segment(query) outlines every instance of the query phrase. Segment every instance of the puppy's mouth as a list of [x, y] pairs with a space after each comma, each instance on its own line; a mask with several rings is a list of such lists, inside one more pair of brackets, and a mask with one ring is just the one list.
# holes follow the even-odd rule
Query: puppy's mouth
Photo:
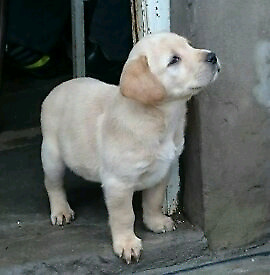
[[205, 77], [201, 78], [198, 79], [198, 84], [202, 86], [191, 87], [188, 89], [194, 93], [198, 93], [201, 90], [206, 86], [215, 81], [220, 71], [220, 67], [219, 62], [218, 64], [214, 64], [216, 65], [214, 70], [211, 70]]

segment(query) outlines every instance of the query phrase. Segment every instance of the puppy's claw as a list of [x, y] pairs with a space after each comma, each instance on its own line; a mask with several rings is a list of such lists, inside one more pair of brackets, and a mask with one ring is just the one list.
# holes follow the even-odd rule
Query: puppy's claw
[[137, 262], [139, 261], [141, 249], [142, 248], [141, 241], [140, 239], [135, 236], [134, 238], [128, 239], [123, 242], [114, 242], [114, 250], [117, 255], [121, 258], [128, 264], [130, 264], [131, 263], [133, 259]]
[[67, 224], [68, 224], [75, 219], [75, 214], [73, 211], [70, 216], [68, 215], [65, 216], [65, 220]]
[[123, 259], [124, 252], [124, 248], [121, 253], [117, 256], [119, 256], [119, 258]]
[[62, 226], [63, 224], [63, 217], [59, 218], [61, 219], [57, 218], [57, 225]]
[[67, 224], [74, 220], [75, 214], [73, 210], [68, 206], [67, 208], [52, 212], [51, 217], [51, 221], [52, 225], [57, 225], [61, 226], [65, 223], [64, 222]]
[[63, 225], [63, 216], [59, 216], [61, 215], [57, 216], [53, 215], [51, 217], [51, 221], [52, 225], [59, 225], [59, 226]]
[[138, 264], [140, 257], [142, 248], [141, 250], [140, 248], [140, 251], [136, 253], [136, 252], [132, 247], [131, 251], [131, 255], [136, 261]]
[[56, 217], [52, 216], [51, 217], [51, 221], [52, 225], [56, 225], [56, 219], [57, 221]]
[[131, 263], [132, 255], [130, 250], [128, 249], [126, 250], [124, 250], [124, 256], [123, 257], [127, 264], [130, 264]]

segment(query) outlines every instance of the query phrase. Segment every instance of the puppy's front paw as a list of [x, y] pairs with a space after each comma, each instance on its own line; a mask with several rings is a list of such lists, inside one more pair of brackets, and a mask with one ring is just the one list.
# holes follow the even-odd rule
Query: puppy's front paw
[[169, 217], [165, 215], [161, 214], [153, 216], [144, 216], [144, 222], [147, 227], [147, 228], [156, 233], [163, 233], [167, 231], [171, 231], [176, 229], [176, 227], [174, 221]]
[[68, 203], [63, 207], [55, 207], [51, 212], [51, 221], [53, 225], [63, 225], [63, 222], [70, 223], [70, 221], [74, 219], [75, 213], [70, 207]]
[[130, 264], [132, 259], [135, 259], [138, 263], [140, 256], [140, 255], [142, 248], [142, 241], [134, 235], [135, 236], [121, 238], [121, 237], [118, 238], [113, 241], [113, 245], [114, 251], [119, 257], [124, 259], [128, 265], [129, 264]]

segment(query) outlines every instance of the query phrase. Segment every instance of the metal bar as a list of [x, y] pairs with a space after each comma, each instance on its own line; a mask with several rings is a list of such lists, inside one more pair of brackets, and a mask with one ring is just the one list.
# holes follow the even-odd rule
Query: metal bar
[[147, 9], [146, 10], [147, 5], [148, 5], [146, 0], [133, 0], [132, 3], [133, 10], [133, 14], [135, 15], [133, 19], [133, 39], [136, 38], [136, 42], [146, 35], [147, 34], [149, 29], [148, 28]]
[[82, 0], [71, 0], [71, 4], [72, 26], [72, 43], [73, 65], [73, 77], [75, 78], [80, 77], [84, 77], [85, 75], [85, 43], [84, 22], [84, 1]]
[[178, 193], [180, 189], [180, 185], [179, 166], [179, 162], [178, 158], [174, 160], [174, 161], [169, 172], [168, 184], [166, 192], [165, 200], [163, 206], [163, 211], [168, 214], [171, 215], [175, 212], [176, 212], [178, 205]]
[[135, 5], [135, 1], [134, 0], [130, 0], [131, 9], [132, 25], [132, 32], [133, 44], [135, 44], [138, 40], [137, 23], [137, 14]]
[[0, 86], [1, 88], [2, 81], [3, 65], [3, 61], [6, 44], [6, 28], [7, 10], [7, 1], [5, 0], [0, 0]]

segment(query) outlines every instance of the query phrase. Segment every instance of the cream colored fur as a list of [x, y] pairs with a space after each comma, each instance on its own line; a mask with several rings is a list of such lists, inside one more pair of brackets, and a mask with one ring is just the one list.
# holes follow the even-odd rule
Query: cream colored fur
[[[109, 214], [109, 223], [111, 228], [114, 252], [129, 263], [133, 257], [138, 261], [142, 247], [141, 241], [135, 234], [133, 229], [134, 219], [132, 204], [133, 193], [138, 190], [143, 190], [143, 216], [144, 222], [148, 228], [155, 232], [163, 232], [175, 229], [172, 219], [162, 214], [161, 209], [167, 184], [168, 171], [174, 160], [179, 156], [183, 149], [186, 106], [187, 100], [201, 88], [215, 79], [219, 66], [206, 62], [206, 56], [209, 51], [192, 48], [184, 38], [172, 33], [162, 33], [148, 36], [135, 45], [123, 70], [119, 87], [106, 84], [90, 78], [82, 78], [70, 80], [56, 87], [48, 96], [43, 103], [41, 117], [43, 139], [42, 148], [42, 160], [45, 177], [45, 184], [50, 202], [52, 223], [60, 225], [71, 220], [74, 216], [74, 212], [69, 206], [63, 186], [63, 177], [65, 165], [75, 173], [90, 181], [98, 181], [102, 183], [107, 207]], [[180, 57], [179, 61], [174, 64], [169, 64], [174, 56]]]

